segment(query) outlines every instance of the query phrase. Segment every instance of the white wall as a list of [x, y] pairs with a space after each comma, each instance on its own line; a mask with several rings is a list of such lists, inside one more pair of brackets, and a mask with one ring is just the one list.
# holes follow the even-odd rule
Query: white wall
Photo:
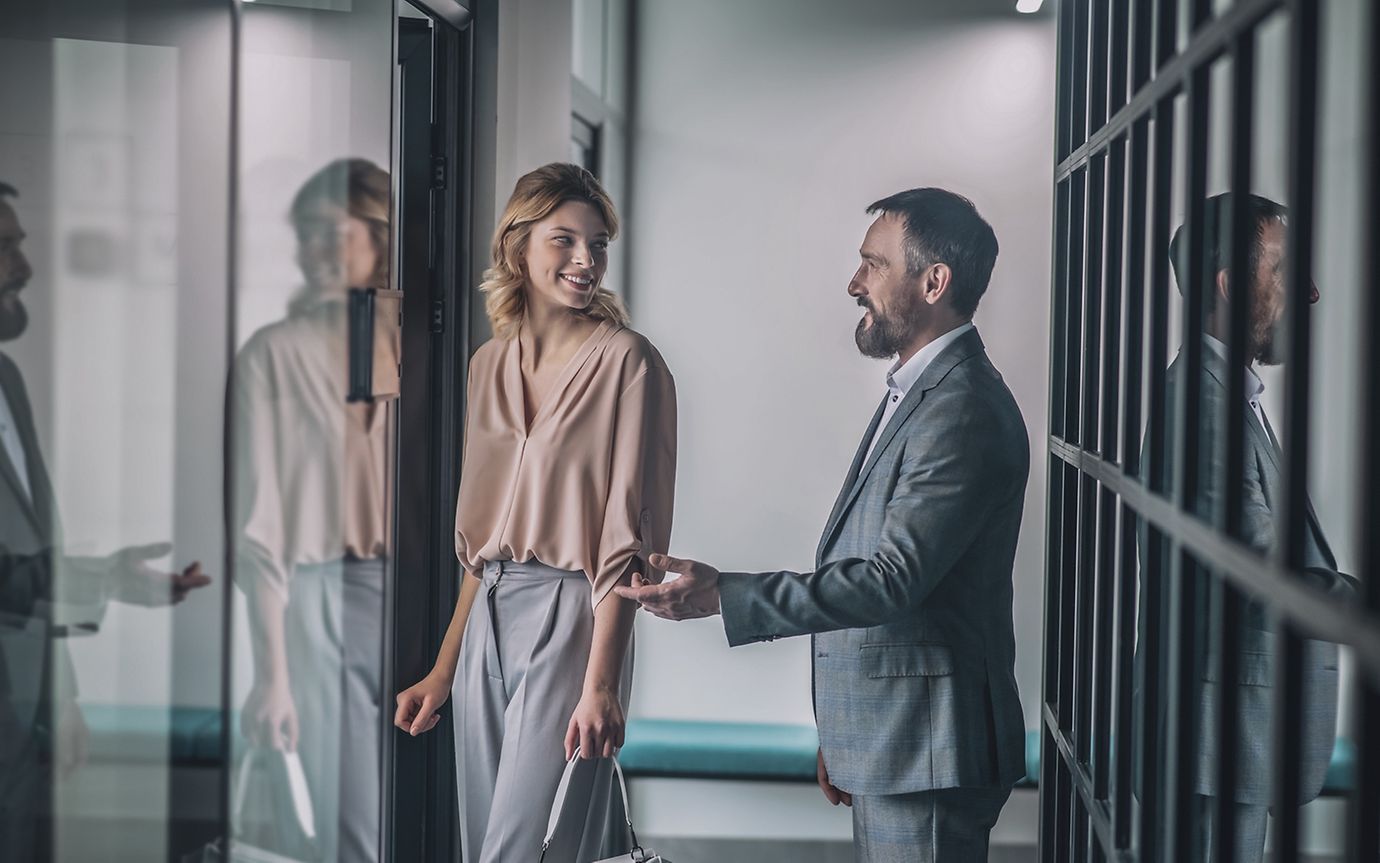
[[[1006, 377], [1024, 413], [1034, 455], [1016, 571], [1017, 673], [1029, 725], [1035, 727], [1040, 683], [1045, 412], [1053, 151], [1054, 33], [1050, 16], [936, 17], [934, 4], [895, 0], [865, 0], [841, 16], [835, 4], [770, 0], [749, 4], [652, 0], [639, 5], [633, 171], [635, 234], [629, 283], [634, 323], [659, 346], [677, 378], [680, 412], [679, 470], [672, 552], [733, 569], [810, 568], [817, 539], [862, 433], [884, 389], [886, 363], [861, 359], [851, 338], [859, 309], [845, 293], [873, 200], [902, 189], [935, 184], [968, 195], [995, 229], [1002, 249], [977, 321], [994, 362]], [[719, 620], [672, 625], [644, 616], [639, 620], [635, 715], [811, 723], [808, 642], [803, 638], [728, 650]]]
[[[970, 197], [995, 230], [1002, 250], [976, 323], [1023, 411], [1033, 451], [1027, 506], [1015, 567], [1017, 671], [1028, 727], [1036, 726], [1040, 693], [1048, 321], [1053, 165], [1054, 31], [1051, 17], [945, 15], [939, 4], [900, 0], [863, 0], [841, 15], [834, 3], [767, 0], [750, 4], [652, 0], [639, 4], [634, 94], [630, 299], [635, 325], [657, 343], [677, 378], [680, 413], [679, 465], [672, 553], [735, 569], [810, 568], [820, 532], [872, 412], [884, 392], [887, 363], [862, 359], [852, 341], [859, 308], [846, 294], [872, 201], [904, 188], [939, 185]], [[728, 649], [719, 620], [672, 624], [640, 616], [633, 714], [651, 716], [812, 723], [807, 638]], [[807, 788], [718, 783], [714, 822], [724, 835], [848, 836], [849, 819]], [[640, 784], [639, 811], [658, 813], [654, 833], [692, 835], [709, 829], [677, 805], [677, 790]], [[1033, 842], [1032, 807], [1012, 806], [994, 841]]]

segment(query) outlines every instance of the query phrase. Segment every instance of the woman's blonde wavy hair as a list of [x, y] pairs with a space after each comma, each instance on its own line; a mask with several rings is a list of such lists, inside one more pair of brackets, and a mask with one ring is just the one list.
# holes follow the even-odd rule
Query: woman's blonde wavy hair
[[[611, 241], [618, 235], [619, 223], [613, 203], [597, 179], [586, 169], [570, 163], [551, 163], [530, 172], [519, 179], [495, 231], [491, 251], [492, 266], [485, 271], [479, 290], [486, 295], [486, 310], [494, 336], [508, 340], [516, 336], [526, 309], [526, 301], [524, 259], [533, 226], [568, 201], [581, 201], [593, 206], [606, 224]], [[587, 317], [628, 326], [629, 316], [621, 300], [605, 287], [597, 286], [590, 304], [582, 311]]]
[[[389, 285], [391, 185], [389, 173], [371, 161], [361, 158], [343, 158], [331, 162], [312, 175], [293, 197], [289, 217], [291, 223], [299, 229], [316, 216], [316, 209], [322, 205], [343, 211], [366, 224], [377, 259], [376, 267], [367, 284], [350, 286], [365, 288], [385, 288]], [[312, 306], [317, 296], [309, 284], [289, 301], [290, 311], [299, 312]]]

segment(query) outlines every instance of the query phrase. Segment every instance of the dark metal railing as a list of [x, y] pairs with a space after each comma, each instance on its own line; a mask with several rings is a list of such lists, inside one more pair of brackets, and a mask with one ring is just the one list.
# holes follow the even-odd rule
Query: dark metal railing
[[[1201, 830], [1212, 819], [1211, 858], [1231, 861], [1242, 848], [1233, 813], [1242, 784], [1241, 691], [1243, 629], [1252, 615], [1263, 615], [1275, 634], [1270, 757], [1272, 860], [1300, 860], [1306, 639], [1347, 645], [1356, 669], [1354, 788], [1350, 791], [1346, 860], [1380, 860], [1380, 581], [1371, 576], [1380, 562], [1380, 304], [1380, 292], [1361, 289], [1362, 348], [1355, 358], [1360, 477], [1357, 511], [1362, 597], [1354, 603], [1316, 589], [1304, 576], [1310, 543], [1309, 442], [1315, 434], [1310, 294], [1316, 236], [1323, 0], [1239, 0], [1214, 16], [1209, 0], [1064, 0], [1057, 9], [1058, 52], [1054, 217], [1040, 838], [1041, 861], [1190, 861], [1202, 858]], [[1248, 532], [1246, 379], [1229, 373], [1224, 407], [1203, 393], [1206, 330], [1217, 299], [1207, 231], [1211, 156], [1226, 154], [1232, 273], [1247, 273], [1256, 236], [1246, 200], [1257, 178], [1260, 31], [1278, 18], [1288, 23], [1288, 133], [1278, 141], [1287, 169], [1288, 220], [1285, 279], [1282, 495], [1270, 503], [1277, 533], [1269, 551], [1253, 546]], [[1380, 51], [1365, 50], [1364, 83], [1361, 248], [1355, 250], [1363, 278], [1380, 271], [1380, 195]], [[1227, 299], [1227, 369], [1249, 365], [1250, 292], [1231, 290]], [[1182, 304], [1176, 306], [1168, 248], [1175, 228], [1183, 231]], [[1201, 715], [1204, 679], [1218, 681], [1213, 722]], [[1380, 45], [1380, 11], [1368, 10], [1365, 46]], [[1228, 117], [1226, 140], [1214, 142], [1214, 117]], [[1213, 71], [1224, 65], [1228, 87], [1213, 89]], [[1179, 370], [1171, 383], [1165, 359], [1177, 350]], [[1200, 751], [1211, 744], [1217, 760], [1204, 769]], [[1198, 796], [1205, 769], [1214, 794]]]

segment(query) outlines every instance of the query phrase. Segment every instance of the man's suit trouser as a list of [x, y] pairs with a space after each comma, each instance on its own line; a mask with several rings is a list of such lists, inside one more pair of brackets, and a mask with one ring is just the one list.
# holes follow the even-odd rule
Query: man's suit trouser
[[[1235, 863], [1259, 863], [1263, 860], [1268, 816], [1266, 805], [1243, 804], [1239, 803], [1235, 807]], [[1200, 859], [1206, 863], [1218, 863], [1211, 850], [1215, 842], [1217, 797], [1196, 795], [1199, 802], [1201, 850]]]
[[41, 863], [52, 858], [46, 848], [48, 844], [40, 834], [40, 808], [50, 788], [46, 768], [40, 764], [36, 746], [30, 745], [16, 759], [0, 762], [0, 860]]
[[989, 834], [1010, 794], [1010, 788], [953, 788], [898, 795], [854, 795], [852, 808], [855, 851], [860, 863], [987, 863]]

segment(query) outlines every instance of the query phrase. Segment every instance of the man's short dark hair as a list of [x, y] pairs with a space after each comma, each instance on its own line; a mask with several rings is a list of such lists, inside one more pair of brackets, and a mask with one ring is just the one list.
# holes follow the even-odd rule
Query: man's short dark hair
[[[1231, 221], [1234, 195], [1230, 193], [1222, 193], [1204, 201], [1202, 234], [1204, 239], [1205, 270], [1214, 282], [1216, 274], [1224, 270], [1230, 271], [1232, 263], [1232, 236]], [[1258, 269], [1263, 234], [1268, 224], [1273, 221], [1285, 222], [1289, 211], [1283, 205], [1259, 195], [1247, 194], [1244, 202], [1253, 240], [1247, 247], [1247, 270], [1253, 275]], [[1180, 294], [1188, 282], [1188, 239], [1182, 223], [1175, 231], [1169, 246], [1170, 261]]]
[[918, 188], [897, 193], [873, 203], [865, 210], [869, 215], [879, 213], [901, 217], [905, 230], [904, 244], [908, 276], [918, 276], [928, 267], [938, 263], [946, 264], [953, 274], [948, 288], [955, 311], [968, 318], [973, 314], [987, 288], [998, 252], [998, 243], [993, 229], [979, 214], [972, 202], [963, 196], [938, 188]]

